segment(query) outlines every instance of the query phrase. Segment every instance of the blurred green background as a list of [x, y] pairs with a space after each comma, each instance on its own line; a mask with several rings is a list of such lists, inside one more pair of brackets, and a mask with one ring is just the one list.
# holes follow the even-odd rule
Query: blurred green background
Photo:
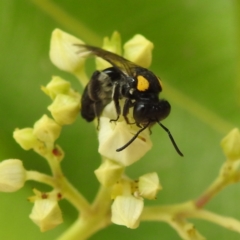
[[[239, 51], [240, 41], [239, 37], [240, 17], [239, 1], [223, 0], [171, 0], [153, 1], [135, 0], [127, 1], [59, 0], [52, 1], [40, 0], [26, 1], [2, 0], [0, 4], [0, 77], [0, 159], [16, 158], [24, 160], [24, 166], [28, 169], [35, 169], [49, 174], [49, 168], [45, 161], [31, 151], [25, 152], [13, 141], [12, 132], [15, 128], [29, 127], [46, 112], [51, 100], [40, 91], [40, 86], [45, 84], [50, 80], [52, 75], [59, 75], [70, 81], [77, 90], [83, 90], [74, 77], [55, 68], [48, 58], [50, 36], [53, 29], [58, 28], [75, 35], [90, 44], [101, 45], [101, 39], [105, 36], [110, 36], [115, 29], [121, 33], [123, 43], [137, 33], [141, 33], [154, 43], [153, 62], [151, 68], [162, 80], [165, 88], [162, 95], [172, 104], [172, 113], [163, 123], [170, 129], [177, 143], [184, 154], [184, 158], [178, 157], [165, 132], [158, 126], [154, 127], [152, 137], [154, 145], [152, 150], [142, 159], [126, 170], [133, 179], [147, 172], [158, 171], [163, 188], [156, 201], [145, 201], [146, 204], [162, 204], [182, 202], [197, 197], [216, 177], [220, 167], [225, 159], [219, 145], [221, 139], [232, 127], [239, 127]], [[66, 157], [62, 163], [64, 173], [73, 184], [84, 193], [89, 200], [93, 200], [98, 187], [98, 183], [93, 173], [100, 163], [100, 158], [97, 152], [97, 138], [94, 126], [79, 118], [73, 125], [65, 127], [58, 142], [66, 152]], [[60, 203], [63, 210], [64, 224], [49, 232], [41, 233], [28, 217], [33, 205], [26, 200], [32, 194], [32, 188], [36, 187], [42, 190], [49, 190], [45, 186], [29, 181], [24, 188], [17, 192], [9, 194], [0, 193], [0, 239], [16, 240], [21, 239], [55, 239], [77, 218], [77, 211], [64, 200]], [[150, 223], [143, 222], [137, 230], [131, 230], [121, 226], [111, 226], [97, 233], [90, 239], [117, 239], [132, 240], [179, 239], [178, 235], [165, 223]], [[229, 187], [223, 191], [206, 206], [209, 210], [240, 219], [240, 184]], [[194, 220], [197, 229], [208, 239], [240, 239], [239, 234], [227, 230], [208, 222]]]

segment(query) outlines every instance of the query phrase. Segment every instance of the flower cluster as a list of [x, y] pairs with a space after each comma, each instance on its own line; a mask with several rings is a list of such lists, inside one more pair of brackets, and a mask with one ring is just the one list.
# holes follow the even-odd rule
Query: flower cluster
[[[156, 173], [152, 173], [142, 176], [136, 181], [124, 178], [124, 168], [139, 160], [151, 147], [152, 145], [149, 135], [149, 130], [147, 129], [140, 134], [140, 135], [128, 148], [121, 152], [116, 152], [117, 148], [125, 144], [140, 129], [136, 126], [127, 124], [121, 116], [118, 121], [113, 123], [109, 120], [116, 118], [116, 112], [113, 101], [105, 107], [100, 119], [99, 126], [99, 153], [104, 157], [101, 166], [95, 172], [100, 183], [105, 187], [113, 188], [111, 196], [114, 201], [112, 205], [112, 222], [132, 228], [137, 227], [143, 208], [143, 198], [155, 199], [157, 193], [160, 188], [158, 177]], [[78, 59], [73, 53], [77, 52], [76, 43], [82, 43], [82, 40], [77, 40], [72, 36], [59, 30], [55, 30], [52, 35], [50, 55], [52, 62], [61, 69], [76, 74], [76, 69], [84, 71], [84, 60], [90, 53], [79, 50], [78, 53], [80, 55]], [[124, 45], [124, 57], [144, 67], [149, 67], [151, 60], [151, 53], [153, 48], [153, 44], [140, 34], [136, 35]], [[105, 37], [102, 48], [120, 55], [122, 54], [120, 36], [116, 31], [110, 39]], [[104, 59], [96, 58], [96, 69], [101, 70], [111, 66]], [[81, 76], [86, 75], [81, 73], [80, 80], [82, 82]]]
[[[181, 238], [187, 240], [201, 240], [205, 239], [195, 228], [193, 224], [186, 219], [191, 218], [198, 218], [208, 220], [235, 231], [240, 232], [240, 222], [234, 219], [221, 216], [203, 209], [204, 205], [209, 201], [222, 189], [230, 184], [240, 182], [240, 134], [238, 129], [234, 129], [223, 139], [221, 144], [227, 159], [220, 170], [219, 175], [206, 191], [196, 199], [173, 205], [144, 207], [144, 199], [152, 200], [156, 198], [158, 191], [162, 189], [159, 178], [156, 172], [146, 173], [136, 179], [132, 179], [126, 175], [125, 171], [127, 167], [139, 160], [152, 146], [148, 128], [141, 132], [133, 143], [121, 152], [116, 152], [116, 149], [122, 146], [140, 129], [133, 124], [127, 124], [121, 115], [117, 122], [111, 122], [110, 119], [116, 119], [116, 111], [112, 101], [104, 109], [100, 118], [98, 132], [99, 146], [98, 150], [102, 157], [102, 161], [100, 165], [94, 172], [100, 184], [99, 190], [94, 201], [91, 205], [81, 193], [70, 184], [64, 175], [61, 166], [61, 162], [65, 156], [61, 147], [55, 143], [61, 133], [62, 127], [73, 123], [78, 116], [81, 108], [80, 103], [80, 94], [71, 88], [71, 83], [55, 75], [49, 83], [41, 87], [42, 91], [51, 98], [52, 103], [47, 109], [51, 112], [52, 118], [45, 114], [30, 128], [16, 129], [13, 134], [14, 140], [25, 150], [33, 150], [48, 162], [52, 175], [48, 175], [35, 171], [26, 170], [19, 159], [10, 159], [0, 162], [0, 192], [13, 192], [22, 188], [27, 180], [33, 180], [44, 183], [52, 187], [52, 191], [44, 192], [34, 189], [34, 196], [29, 197], [29, 201], [35, 204], [29, 217], [42, 231], [50, 230], [63, 222], [62, 213], [58, 203], [62, 199], [68, 200], [81, 214], [72, 228], [66, 231], [59, 239], [87, 239], [95, 232], [113, 223], [134, 229], [139, 226], [140, 221], [165, 221], [176, 230]], [[78, 44], [84, 44], [81, 40], [56, 28], [52, 34], [50, 48], [50, 58], [55, 66], [76, 76], [84, 87], [89, 80], [85, 71], [85, 62], [90, 52], [78, 50]], [[122, 52], [120, 35], [116, 31], [111, 38], [104, 38], [103, 48], [118, 54], [143, 67], [148, 67], [151, 63], [151, 54], [154, 45], [140, 34], [136, 35], [124, 45]], [[101, 70], [109, 67], [109, 63], [100, 58], [96, 58], [96, 69]], [[129, 121], [133, 122], [131, 109], [129, 115]]]

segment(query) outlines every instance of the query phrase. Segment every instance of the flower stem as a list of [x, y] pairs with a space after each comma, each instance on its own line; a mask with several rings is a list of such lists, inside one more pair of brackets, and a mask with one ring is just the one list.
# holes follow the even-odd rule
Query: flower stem
[[63, 197], [69, 201], [82, 215], [88, 215], [92, 212], [91, 207], [89, 203], [86, 199], [66, 178], [62, 178], [61, 182]]
[[195, 204], [197, 208], [201, 208], [205, 205], [219, 192], [226, 186], [228, 181], [225, 179], [219, 177], [208, 187], [206, 191], [202, 194], [195, 200]]
[[56, 185], [56, 184], [53, 178], [52, 177], [42, 173], [35, 171], [26, 171], [27, 175], [27, 180], [33, 180], [39, 182], [44, 183], [53, 187], [57, 186]]

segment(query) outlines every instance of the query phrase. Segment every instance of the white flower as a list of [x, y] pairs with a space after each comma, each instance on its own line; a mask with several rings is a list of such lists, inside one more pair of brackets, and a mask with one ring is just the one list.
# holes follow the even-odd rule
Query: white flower
[[59, 69], [73, 73], [74, 73], [84, 68], [84, 65], [85, 59], [81, 57], [77, 53], [77, 48], [74, 44], [83, 44], [84, 42], [77, 38], [59, 29], [55, 29], [52, 33], [51, 41], [50, 46], [50, 58], [53, 64], [57, 66]]
[[145, 198], [150, 199], [155, 199], [158, 192], [158, 191], [162, 189], [161, 185], [159, 184], [159, 180], [158, 176], [156, 172], [152, 172], [154, 173], [148, 173], [143, 175], [139, 177], [138, 185], [138, 189], [139, 195]]
[[133, 229], [138, 227], [139, 226], [140, 218], [143, 208], [144, 204], [143, 205], [143, 200], [130, 195], [125, 195], [121, 196], [118, 196], [114, 201], [111, 208], [112, 210], [112, 214], [111, 221], [116, 224], [120, 225], [124, 225], [129, 228]]
[[29, 150], [41, 144], [37, 138], [33, 133], [33, 128], [26, 128], [22, 129], [15, 129], [13, 136], [16, 142], [25, 150]]
[[39, 199], [34, 201], [34, 206], [30, 215], [29, 216], [32, 221], [37, 225], [38, 225], [41, 231], [44, 232], [51, 229], [55, 228], [55, 227], [63, 222], [61, 210], [58, 204], [58, 202], [50, 199]]
[[5, 192], [13, 192], [18, 190], [23, 187], [26, 180], [26, 171], [23, 166], [21, 161], [17, 159], [8, 159], [10, 160], [5, 160], [0, 163], [0, 191]]
[[67, 125], [73, 123], [79, 115], [80, 109], [80, 95], [78, 94], [74, 95], [76, 96], [71, 96], [63, 94], [58, 94], [51, 105], [48, 108], [56, 122], [61, 125]]
[[[102, 49], [115, 53], [119, 55], [121, 55], [121, 38], [119, 33], [118, 32], [114, 32], [111, 37], [110, 39], [107, 37], [104, 38], [103, 43]], [[102, 70], [105, 69], [112, 66], [111, 65], [111, 64], [101, 58], [97, 57], [96, 58], [96, 67], [98, 70]]]
[[124, 167], [121, 165], [115, 162], [108, 159], [107, 159], [101, 164], [99, 168], [94, 171], [95, 174], [100, 183], [105, 186], [111, 186], [117, 182], [117, 180], [119, 180], [124, 170]]
[[57, 76], [54, 76], [50, 82], [45, 86], [47, 87], [41, 87], [41, 88], [47, 95], [51, 97], [51, 99], [55, 99], [55, 97], [59, 94], [68, 94], [71, 86], [69, 82]]
[[137, 126], [127, 124], [125, 121], [117, 122], [108, 122], [112, 118], [101, 117], [100, 120], [99, 141], [99, 150], [98, 148], [99, 153], [109, 159], [116, 161], [124, 166], [128, 166], [139, 160], [143, 156], [150, 150], [152, 146], [152, 142], [151, 142], [149, 133], [149, 129], [144, 130], [130, 145], [123, 150], [119, 152], [115, 150], [125, 145], [137, 132], [141, 128], [135, 127]]
[[124, 58], [125, 58], [143, 67], [147, 68], [151, 65], [152, 57], [152, 51], [154, 46], [152, 42], [151, 42], [143, 36], [139, 34], [138, 34], [134, 36], [134, 37], [124, 44]]
[[41, 141], [45, 143], [54, 143], [57, 138], [59, 137], [61, 130], [61, 126], [54, 121], [54, 120], [50, 118], [46, 115], [43, 115], [34, 125], [33, 134]]

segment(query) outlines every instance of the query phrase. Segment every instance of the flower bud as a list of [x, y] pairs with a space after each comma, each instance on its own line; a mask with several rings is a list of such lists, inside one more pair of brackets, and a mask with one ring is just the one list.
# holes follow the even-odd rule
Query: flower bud
[[44, 232], [51, 229], [55, 228], [55, 227], [63, 222], [61, 210], [59, 206], [57, 201], [52, 200], [48, 199], [39, 199], [34, 202], [34, 206], [30, 215], [29, 216], [32, 221], [37, 225], [38, 225], [41, 231]]
[[153, 43], [148, 40], [143, 36], [139, 34], [137, 34], [131, 39], [127, 42], [125, 43], [124, 48], [124, 58], [125, 58], [143, 67], [147, 68], [151, 65], [152, 57]]
[[37, 121], [34, 125], [34, 127], [33, 134], [41, 141], [45, 143], [53, 143], [59, 137], [61, 130], [61, 126], [54, 121], [54, 120], [50, 118], [46, 115], [43, 115], [43, 117]]
[[128, 196], [118, 196], [114, 201], [111, 208], [112, 212], [112, 214], [111, 221], [116, 224], [120, 225], [124, 225], [129, 228], [133, 229], [138, 227], [139, 226], [140, 218], [143, 208], [144, 204], [143, 205], [143, 200], [141, 199], [136, 198], [131, 195], [126, 195]]
[[8, 159], [10, 160], [5, 160], [0, 163], [0, 191], [3, 192], [13, 192], [18, 190], [23, 187], [26, 180], [26, 171], [23, 166], [21, 161], [16, 159]]
[[29, 150], [39, 145], [40, 143], [37, 138], [33, 133], [33, 128], [25, 128], [23, 129], [15, 129], [14, 134], [13, 132], [13, 137], [18, 144], [25, 150]]
[[119, 180], [123, 172], [124, 168], [123, 166], [113, 161], [107, 159], [101, 164], [99, 168], [94, 171], [95, 174], [100, 183], [104, 186], [111, 186], [117, 182], [117, 180]]
[[224, 153], [228, 159], [233, 161], [238, 160], [240, 159], [240, 134], [238, 129], [236, 128], [235, 128], [221, 141], [221, 146], [224, 152]]
[[53, 64], [59, 68], [59, 69], [73, 73], [74, 73], [80, 70], [78, 69], [83, 69], [84, 67], [85, 58], [81, 57], [77, 52], [78, 50], [75, 44], [84, 44], [84, 42], [77, 38], [59, 29], [55, 29], [52, 33], [52, 35], [50, 45], [50, 58]]
[[57, 76], [54, 76], [50, 82], [45, 86], [47, 87], [42, 86], [41, 88], [46, 95], [50, 96], [51, 99], [55, 99], [56, 95], [61, 94], [68, 94], [68, 93], [70, 89], [70, 83], [61, 78]]
[[123, 121], [121, 122], [109, 122], [110, 118], [102, 117], [100, 119], [100, 128], [98, 137], [99, 139], [99, 148], [98, 150], [101, 155], [107, 158], [115, 161], [124, 166], [128, 166], [139, 160], [143, 156], [151, 149], [152, 145], [149, 134], [149, 129], [144, 130], [130, 145], [123, 150], [118, 152], [115, 150], [125, 145], [136, 134], [139, 129], [137, 126], [130, 125]]
[[[110, 39], [107, 37], [105, 37], [103, 41], [103, 45], [102, 48], [108, 51], [115, 53], [119, 55], [121, 55], [121, 38], [119, 33], [118, 32], [114, 32], [112, 35], [111, 39]], [[97, 57], [96, 60], [96, 67], [98, 70], [102, 70], [112, 66], [111, 64], [101, 58]]]
[[156, 197], [157, 192], [162, 189], [161, 185], [159, 184], [159, 180], [158, 176], [156, 172], [151, 173], [145, 174], [140, 177], [139, 176], [138, 187], [139, 195], [145, 198], [150, 199], [155, 199]]
[[77, 96], [79, 97], [75, 97], [67, 95], [62, 94], [58, 94], [54, 100], [54, 101], [48, 108], [56, 122], [61, 125], [67, 125], [73, 123], [79, 115], [80, 109], [80, 97], [79, 93]]

